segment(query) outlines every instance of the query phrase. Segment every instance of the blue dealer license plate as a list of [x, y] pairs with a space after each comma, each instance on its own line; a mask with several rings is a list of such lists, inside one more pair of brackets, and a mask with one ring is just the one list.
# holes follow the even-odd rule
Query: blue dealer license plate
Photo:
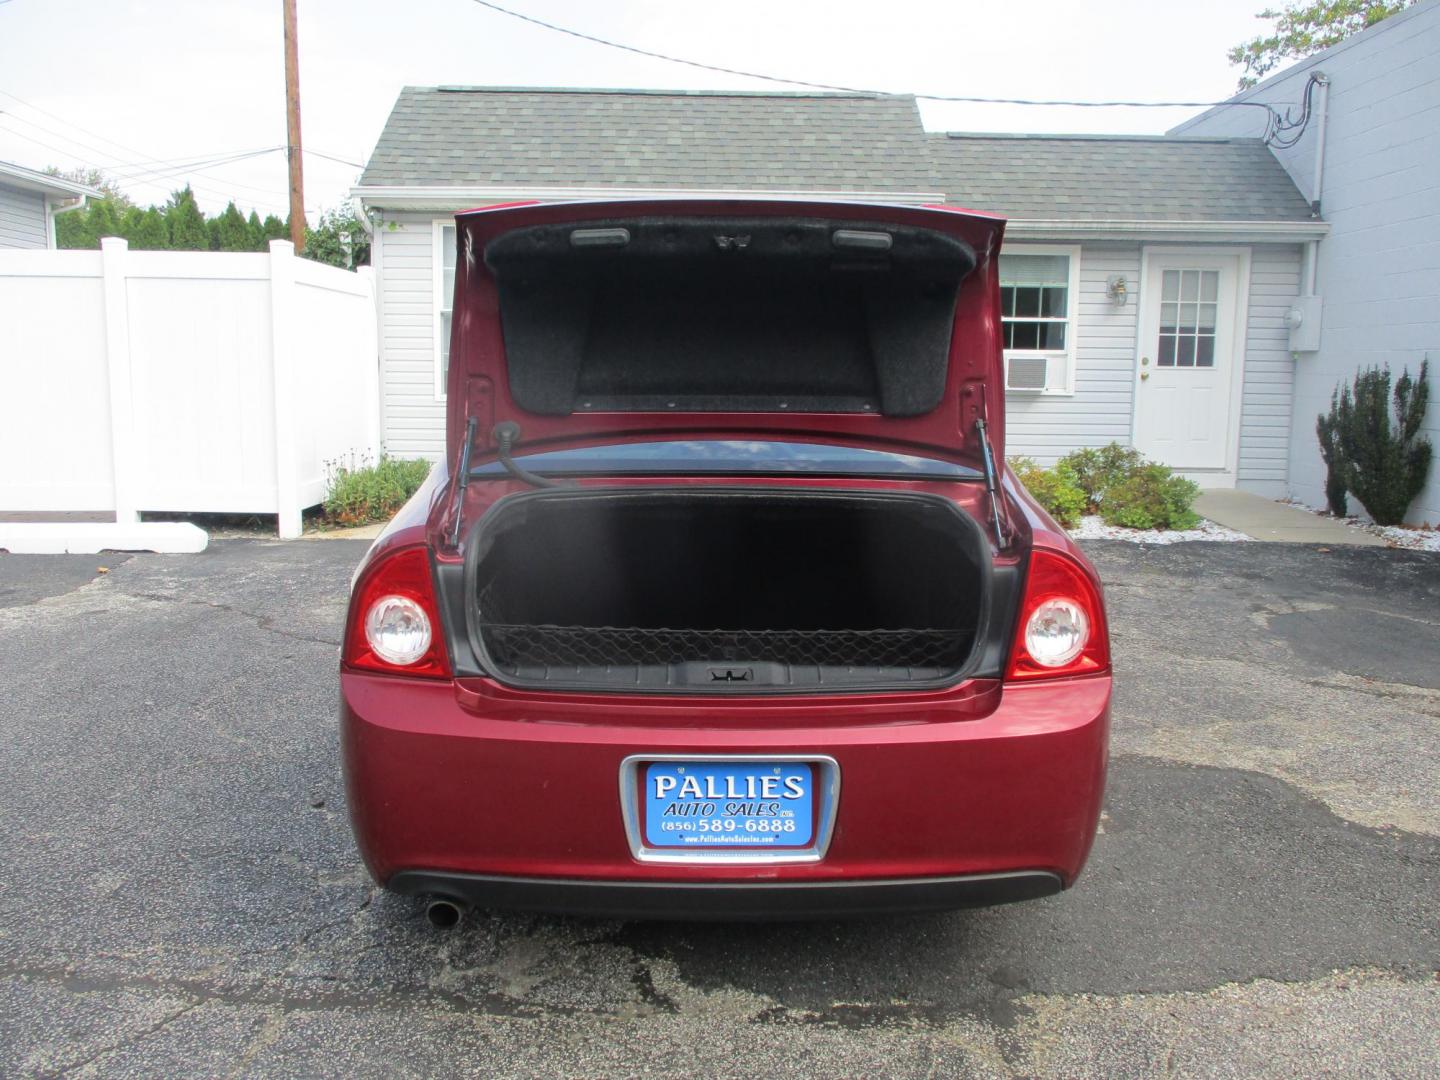
[[721, 762], [651, 762], [642, 771], [645, 842], [651, 848], [779, 848], [804, 847], [814, 842], [814, 769], [809, 763]]

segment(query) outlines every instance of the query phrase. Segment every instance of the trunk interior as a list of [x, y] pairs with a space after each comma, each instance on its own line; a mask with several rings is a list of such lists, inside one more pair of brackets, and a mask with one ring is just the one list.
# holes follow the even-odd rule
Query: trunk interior
[[528, 686], [735, 692], [909, 687], [954, 681], [969, 667], [989, 605], [989, 547], [975, 522], [957, 506], [939, 497], [909, 493], [665, 489], [619, 491], [540, 491], [505, 499], [477, 524], [466, 567], [467, 622], [474, 651], [505, 681]]

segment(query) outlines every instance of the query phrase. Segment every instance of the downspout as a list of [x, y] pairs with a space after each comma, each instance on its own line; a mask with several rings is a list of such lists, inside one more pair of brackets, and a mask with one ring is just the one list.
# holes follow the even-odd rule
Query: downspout
[[80, 209], [86, 206], [88, 202], [88, 196], [81, 195], [74, 199], [60, 202], [54, 202], [47, 197], [45, 200], [46, 214], [47, 242], [49, 249], [53, 250], [57, 248], [57, 243], [55, 219], [59, 214]]
[[376, 342], [379, 440], [380, 446], [376, 448], [377, 453], [384, 447], [387, 433], [387, 393], [384, 312], [384, 288], [382, 242], [383, 210], [367, 205], [363, 199], [358, 200], [361, 211], [357, 216], [370, 239], [370, 257], [371, 279], [374, 291]]
[[1312, 75], [1317, 87], [1319, 100], [1317, 104], [1318, 121], [1313, 171], [1313, 182], [1311, 203], [1312, 217], [1320, 219], [1322, 208], [1323, 175], [1328, 113], [1328, 98], [1330, 79], [1322, 72], [1317, 72]]
[[[1313, 180], [1310, 204], [1313, 218], [1320, 219], [1322, 211], [1323, 179], [1328, 113], [1328, 99], [1330, 80], [1323, 72], [1315, 72], [1313, 76], [1318, 91], [1316, 144], [1313, 165]], [[1312, 240], [1306, 246], [1304, 264], [1302, 295], [1315, 296], [1318, 258], [1318, 240]]]

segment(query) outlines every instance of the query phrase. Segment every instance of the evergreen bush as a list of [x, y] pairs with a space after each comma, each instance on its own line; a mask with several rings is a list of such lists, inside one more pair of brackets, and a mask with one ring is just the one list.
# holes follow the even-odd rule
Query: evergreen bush
[[1325, 494], [1327, 507], [1332, 515], [1342, 518], [1348, 516], [1348, 508], [1343, 461], [1340, 448], [1338, 410], [1338, 388], [1333, 395], [1329, 414], [1317, 417], [1316, 431], [1323, 461], [1326, 467]]
[[1413, 380], [1407, 368], [1393, 386], [1394, 410], [1391, 414], [1392, 380], [1388, 366], [1365, 369], [1356, 374], [1351, 385], [1341, 384], [1329, 415], [1320, 417], [1318, 426], [1329, 426], [1334, 431], [1340, 475], [1337, 481], [1358, 500], [1378, 525], [1400, 525], [1410, 505], [1425, 485], [1434, 452], [1429, 439], [1419, 434], [1428, 404], [1428, 360], [1421, 362], [1419, 377]]

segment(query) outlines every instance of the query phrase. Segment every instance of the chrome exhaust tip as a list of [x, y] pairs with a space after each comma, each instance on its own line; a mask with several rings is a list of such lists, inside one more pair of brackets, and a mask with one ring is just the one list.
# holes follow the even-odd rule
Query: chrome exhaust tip
[[442, 898], [430, 901], [427, 905], [425, 911], [426, 918], [432, 927], [439, 930], [446, 930], [451, 929], [458, 925], [463, 915], [463, 908], [454, 901]]

